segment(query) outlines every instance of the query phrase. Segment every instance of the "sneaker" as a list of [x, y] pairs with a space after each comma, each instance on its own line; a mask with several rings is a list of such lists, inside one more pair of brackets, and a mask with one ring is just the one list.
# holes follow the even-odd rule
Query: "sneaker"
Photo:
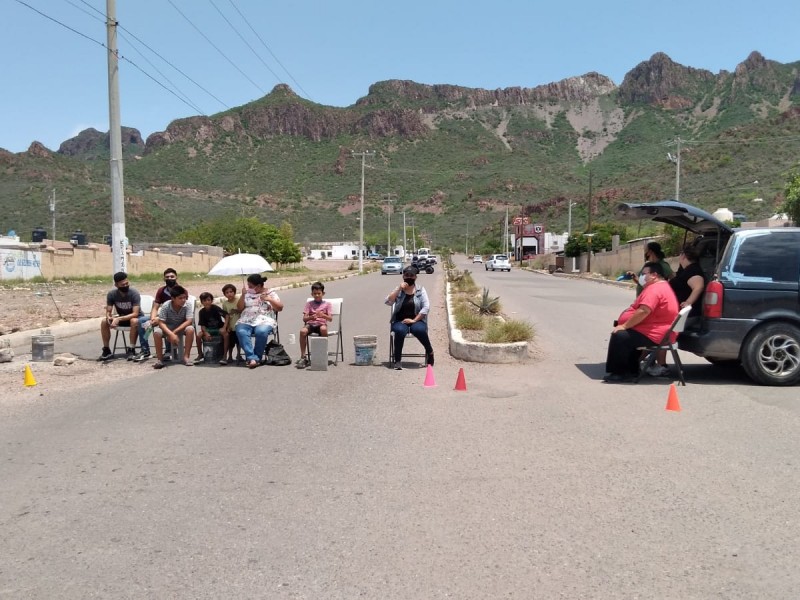
[[222, 366], [224, 366], [228, 364], [228, 361], [224, 359], [221, 359], [218, 364]]
[[400, 362], [399, 361], [394, 364], [394, 370], [400, 371], [403, 370], [403, 369]]
[[295, 367], [299, 369], [303, 369], [308, 367], [309, 366], [309, 362], [307, 358], [306, 357], [302, 357], [295, 362]]
[[136, 355], [135, 349], [133, 348], [127, 348], [126, 353], [126, 360], [131, 361], [133, 361]]
[[669, 368], [663, 365], [654, 364], [649, 367], [646, 371], [649, 376], [653, 377], [667, 377], [671, 374]]
[[151, 355], [149, 351], [145, 351], [137, 354], [133, 359], [134, 362], [143, 362], [147, 360], [151, 357]]
[[164, 362], [170, 362], [172, 359], [172, 357], [170, 353], [165, 353], [162, 360]]
[[434, 353], [432, 352], [427, 354], [426, 355], [426, 365], [433, 366], [434, 366]]
[[103, 347], [102, 350], [101, 355], [98, 359], [98, 361], [106, 361], [111, 359], [115, 356], [114, 355], [111, 350], [107, 347]]
[[193, 360], [194, 364], [199, 364], [204, 362], [204, 360], [205, 360], [203, 355], [199, 355]]

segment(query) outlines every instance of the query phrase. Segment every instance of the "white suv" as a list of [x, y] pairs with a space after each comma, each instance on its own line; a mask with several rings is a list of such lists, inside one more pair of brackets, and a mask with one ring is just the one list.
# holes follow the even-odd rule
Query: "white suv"
[[506, 271], [510, 272], [511, 268], [511, 264], [507, 255], [503, 254], [494, 254], [485, 264], [485, 270], [490, 270], [494, 271], [497, 270]]

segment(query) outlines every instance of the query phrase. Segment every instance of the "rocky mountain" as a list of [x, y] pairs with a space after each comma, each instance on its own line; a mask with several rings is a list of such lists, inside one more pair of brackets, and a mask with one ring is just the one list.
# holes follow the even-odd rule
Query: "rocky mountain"
[[[388, 207], [381, 197], [389, 191], [399, 197], [393, 209], [418, 219], [434, 238], [457, 239], [471, 218], [478, 229], [495, 225], [493, 213], [510, 204], [563, 228], [566, 202], [585, 199], [589, 169], [596, 174], [592, 212], [601, 220], [621, 198], [662, 199], [673, 195], [675, 170], [664, 158], [672, 141], [682, 138], [682, 199], [704, 206], [725, 205], [747, 212], [753, 195], [766, 196], [768, 209], [778, 205], [785, 174], [796, 165], [800, 135], [800, 62], [781, 64], [753, 52], [733, 70], [716, 73], [680, 65], [661, 52], [634, 67], [619, 86], [596, 71], [534, 88], [514, 87], [493, 90], [392, 80], [375, 83], [353, 106], [342, 108], [324, 106], [302, 99], [283, 83], [257, 101], [212, 116], [181, 118], [143, 141], [135, 128], [122, 131], [126, 156], [139, 158], [126, 163], [126, 198], [130, 206], [129, 226], [140, 235], [157, 236], [176, 229], [175, 223], [229, 214], [253, 214], [274, 222], [288, 220], [302, 238], [327, 239], [336, 231], [345, 238], [354, 227], [351, 215], [358, 200], [360, 169], [351, 158], [351, 151], [374, 150], [366, 194], [368, 230], [384, 231]], [[35, 142], [27, 153], [0, 157], [13, 166], [0, 175], [0, 207], [10, 203], [21, 190], [41, 191], [53, 180], [73, 181], [90, 203], [103, 207], [105, 190], [103, 158], [108, 156], [108, 134], [89, 129], [60, 145], [55, 162], [49, 150]], [[758, 190], [733, 184], [760, 181]], [[108, 230], [102, 212], [97, 227]], [[24, 210], [8, 217], [26, 219]], [[197, 202], [209, 203], [198, 214]]]

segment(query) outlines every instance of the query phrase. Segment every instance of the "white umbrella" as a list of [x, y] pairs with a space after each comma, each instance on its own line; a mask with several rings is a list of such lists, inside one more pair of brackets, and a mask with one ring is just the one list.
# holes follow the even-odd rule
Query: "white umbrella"
[[208, 275], [226, 276], [245, 275], [274, 271], [270, 264], [260, 255], [247, 253], [239, 253], [223, 257], [208, 273]]

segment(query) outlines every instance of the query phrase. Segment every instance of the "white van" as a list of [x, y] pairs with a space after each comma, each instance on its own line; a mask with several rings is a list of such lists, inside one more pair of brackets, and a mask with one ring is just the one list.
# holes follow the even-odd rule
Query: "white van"
[[420, 257], [429, 255], [430, 251], [428, 248], [418, 248], [416, 255]]

